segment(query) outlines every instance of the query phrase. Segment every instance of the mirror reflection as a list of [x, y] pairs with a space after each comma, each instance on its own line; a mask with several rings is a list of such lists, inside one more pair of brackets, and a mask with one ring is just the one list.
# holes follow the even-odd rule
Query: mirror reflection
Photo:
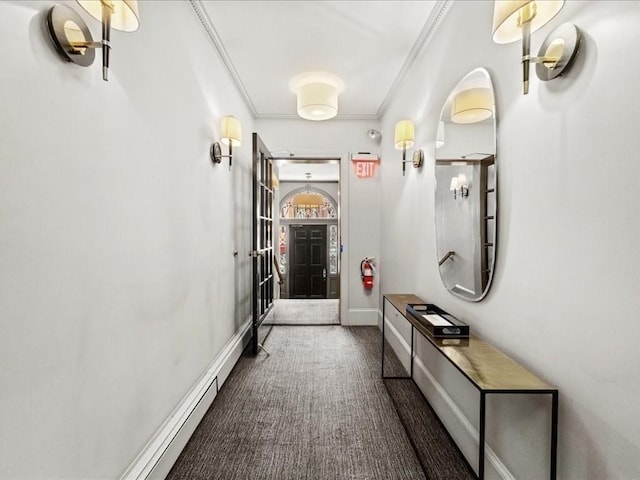
[[451, 92], [442, 109], [436, 138], [435, 171], [435, 208], [437, 251], [437, 258], [441, 278], [445, 286], [451, 293], [470, 301], [479, 301], [487, 294], [493, 274], [496, 243], [497, 186], [496, 181], [496, 126], [494, 93], [490, 77], [486, 69], [478, 68], [466, 75]]

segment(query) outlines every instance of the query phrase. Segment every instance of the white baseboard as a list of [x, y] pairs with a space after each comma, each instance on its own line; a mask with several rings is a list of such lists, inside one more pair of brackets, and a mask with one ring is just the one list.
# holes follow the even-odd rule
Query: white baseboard
[[347, 319], [341, 319], [342, 326], [374, 326], [378, 325], [378, 309], [370, 308], [372, 309], [347, 309]]
[[[437, 380], [429, 371], [417, 355], [414, 359], [414, 366], [413, 377], [416, 384], [428, 400], [440, 418], [445, 418], [453, 419], [454, 425], [447, 428], [455, 428], [456, 432], [452, 432], [452, 437], [467, 445], [472, 445], [471, 451], [478, 452], [479, 435], [476, 429]], [[388, 320], [385, 324], [385, 338], [396, 354], [405, 368], [409, 371], [410, 351], [410, 345]], [[487, 444], [485, 450], [486, 459], [485, 468], [485, 478], [499, 478], [503, 480], [516, 480], [504, 464]], [[478, 460], [477, 452], [473, 458], [467, 458], [468, 463], [477, 471]], [[460, 448], [463, 454], [467, 448]], [[441, 411], [444, 407], [448, 411]], [[494, 472], [489, 472], [490, 468]]]
[[212, 362], [207, 370], [188, 393], [121, 477], [121, 480], [131, 480], [164, 479], [169, 472], [179, 455], [218, 393], [219, 389], [223, 384], [241, 355], [250, 338], [251, 319], [248, 319]]

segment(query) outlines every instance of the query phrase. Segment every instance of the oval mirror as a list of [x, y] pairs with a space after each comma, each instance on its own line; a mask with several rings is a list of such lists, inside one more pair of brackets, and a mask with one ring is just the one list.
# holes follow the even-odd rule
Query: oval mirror
[[466, 75], [451, 92], [442, 109], [437, 132], [435, 162], [435, 209], [437, 258], [441, 278], [445, 286], [451, 293], [470, 301], [479, 301], [486, 295], [492, 279], [495, 259], [497, 207], [496, 123], [494, 93], [490, 77], [486, 69], [478, 68]]

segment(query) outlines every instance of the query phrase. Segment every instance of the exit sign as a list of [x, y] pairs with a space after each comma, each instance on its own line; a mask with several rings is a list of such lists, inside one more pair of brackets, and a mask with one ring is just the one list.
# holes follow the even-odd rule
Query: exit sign
[[368, 152], [360, 152], [356, 154], [353, 154], [351, 159], [355, 169], [356, 177], [361, 178], [370, 178], [374, 177], [380, 161], [379, 156]]

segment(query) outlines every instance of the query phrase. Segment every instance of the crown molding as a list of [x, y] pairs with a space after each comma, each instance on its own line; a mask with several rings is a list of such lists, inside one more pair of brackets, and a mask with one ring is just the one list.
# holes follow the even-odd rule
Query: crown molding
[[416, 41], [394, 81], [380, 107], [376, 115], [378, 119], [382, 116], [395, 94], [399, 86], [407, 75], [419, 56], [426, 47], [429, 41], [447, 12], [452, 0], [438, 0], [434, 8], [425, 23]]
[[201, 0], [190, 0], [191, 5], [202, 26], [227, 70], [231, 78], [253, 116], [258, 119], [259, 114], [257, 110], [229, 56], [219, 36], [206, 12], [201, 4]]
[[[333, 119], [344, 120], [379, 120], [395, 95], [396, 91], [431, 38], [448, 10], [452, 0], [438, 0], [434, 8], [425, 23], [418, 37], [399, 72], [381, 104], [376, 114], [339, 114]], [[300, 119], [296, 114], [279, 114], [259, 112], [244, 85], [216, 30], [202, 5], [202, 0], [190, 0], [191, 5], [205, 32], [223, 63], [242, 98], [255, 119]]]

